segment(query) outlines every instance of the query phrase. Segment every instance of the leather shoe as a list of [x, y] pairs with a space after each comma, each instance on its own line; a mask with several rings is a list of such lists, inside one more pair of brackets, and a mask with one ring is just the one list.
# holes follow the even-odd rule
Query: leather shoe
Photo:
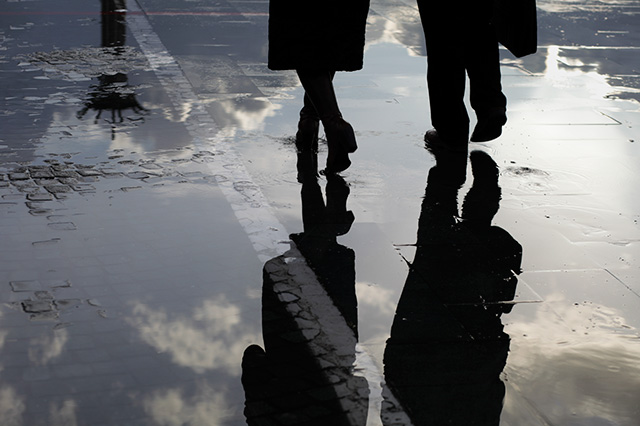
[[471, 142], [487, 142], [496, 139], [501, 135], [503, 125], [507, 122], [506, 114], [504, 109], [496, 109], [483, 116], [479, 116], [478, 120], [471, 137]]
[[425, 145], [426, 149], [432, 152], [440, 152], [444, 151], [457, 152], [467, 152], [468, 147], [466, 143], [450, 143], [443, 140], [438, 133], [436, 129], [431, 129], [426, 132], [424, 137]]

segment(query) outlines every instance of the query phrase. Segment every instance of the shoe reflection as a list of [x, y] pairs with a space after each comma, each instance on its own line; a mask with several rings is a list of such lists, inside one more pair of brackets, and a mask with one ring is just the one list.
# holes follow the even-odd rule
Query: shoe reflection
[[[263, 276], [262, 319], [264, 349], [257, 345], [251, 345], [245, 351], [242, 362], [242, 382], [245, 392], [245, 416], [249, 425], [366, 425], [368, 406], [368, 385], [366, 379], [354, 375], [355, 347], [357, 340], [357, 306], [355, 290], [355, 256], [354, 251], [337, 243], [337, 237], [348, 232], [354, 220], [353, 213], [345, 209], [350, 187], [337, 175], [328, 176], [325, 202], [318, 180], [316, 154], [307, 152], [308, 156], [299, 154], [298, 170], [301, 183], [302, 212], [304, 232], [290, 235], [298, 249], [265, 263]], [[311, 289], [309, 298], [302, 296], [299, 304], [292, 308], [290, 302], [299, 296], [293, 292], [296, 288], [304, 290], [315, 285], [323, 287], [331, 301], [323, 299], [311, 300], [316, 290]], [[299, 273], [293, 280], [296, 254], [306, 261], [304, 267], [313, 278], [309, 281], [300, 280], [304, 273]], [[322, 327], [323, 319], [335, 325], [329, 329]], [[323, 309], [332, 302], [334, 306], [333, 311]], [[331, 318], [323, 318], [327, 311]]]
[[[500, 375], [505, 365], [509, 348], [509, 337], [503, 330], [501, 315], [511, 310], [521, 263], [522, 247], [505, 229], [490, 224], [498, 210], [501, 191], [498, 185], [498, 169], [496, 163], [485, 152], [475, 151], [470, 154], [473, 173], [473, 185], [465, 197], [460, 215], [458, 211], [458, 194], [466, 173], [466, 153], [446, 152], [436, 156], [437, 164], [430, 170], [419, 221], [416, 252], [398, 305], [384, 357], [384, 371], [386, 384], [416, 425], [498, 425], [505, 391]], [[385, 421], [384, 406], [390, 406], [391, 402], [383, 404], [383, 424], [391, 424]]]

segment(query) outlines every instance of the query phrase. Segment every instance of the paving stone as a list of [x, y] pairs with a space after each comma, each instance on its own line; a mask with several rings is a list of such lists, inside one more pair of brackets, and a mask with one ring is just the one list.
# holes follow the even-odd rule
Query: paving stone
[[115, 178], [124, 176], [124, 173], [121, 172], [114, 169], [106, 168], [102, 168], [104, 169], [100, 169], [100, 170], [102, 174], [105, 178]]
[[1, 197], [4, 200], [13, 200], [24, 199], [25, 196], [22, 194], [6, 194]]
[[34, 301], [29, 300], [24, 302], [23, 300], [22, 305], [24, 312], [31, 313], [40, 313], [49, 312], [54, 309], [53, 304], [49, 301], [40, 300]]
[[35, 291], [34, 294], [37, 299], [42, 300], [53, 300], [53, 296], [50, 291], [42, 290], [40, 291]]
[[149, 163], [143, 163], [139, 165], [140, 167], [151, 170], [157, 170], [162, 169], [162, 166], [152, 162], [147, 162]]
[[26, 180], [30, 179], [30, 174], [28, 173], [10, 173], [9, 176], [10, 181]]
[[47, 209], [30, 209], [29, 212], [31, 215], [36, 216], [41, 216], [48, 215], [53, 210]]
[[71, 192], [72, 190], [71, 186], [60, 184], [55, 184], [51, 185], [45, 185], [44, 188], [49, 192], [53, 194], [64, 193]]
[[126, 173], [126, 176], [132, 179], [142, 179], [149, 178], [151, 175], [145, 172], [129, 172], [131, 173]]
[[96, 170], [92, 169], [80, 169], [79, 171], [78, 169], [78, 174], [84, 177], [93, 177], [100, 176], [103, 174], [102, 173]]
[[31, 314], [29, 318], [30, 318], [31, 321], [56, 321], [59, 317], [59, 312], [55, 311], [50, 311], [46, 312], [36, 313]]
[[37, 186], [43, 186], [47, 185], [56, 184], [57, 182], [55, 178], [53, 177], [49, 178], [44, 178], [34, 179], [33, 183], [34, 182]]
[[41, 192], [43, 190], [34, 182], [30, 182], [24, 185], [15, 185], [15, 186], [20, 192], [30, 194]]
[[39, 282], [43, 286], [47, 288], [68, 288], [72, 287], [72, 284], [70, 280], [43, 280]]
[[25, 202], [26, 206], [30, 209], [43, 209], [45, 204], [42, 202], [26, 201], [28, 202]]
[[41, 241], [32, 242], [32, 245], [36, 247], [48, 246], [56, 244], [60, 241], [60, 238], [53, 238], [53, 239]]
[[55, 177], [52, 171], [48, 170], [42, 170], [38, 171], [32, 171], [30, 176], [34, 179], [52, 179]]
[[62, 310], [76, 308], [82, 305], [82, 300], [78, 299], [57, 299], [59, 300], [54, 300], [54, 304], [57, 309]]
[[54, 170], [53, 175], [57, 178], [77, 178], [79, 175], [79, 173], [73, 170]]
[[142, 189], [142, 187], [140, 186], [137, 186], [133, 187], [123, 187], [119, 189], [124, 192], [129, 192], [135, 190]]
[[54, 198], [52, 194], [48, 193], [36, 192], [38, 193], [31, 193], [27, 194], [27, 199], [31, 201], [49, 201], [54, 199], [52, 198]]
[[94, 191], [96, 190], [95, 186], [92, 185], [88, 183], [77, 183], [69, 185], [72, 190], [80, 192], [85, 191]]
[[78, 183], [78, 181], [77, 177], [79, 177], [79, 175], [76, 177], [62, 177], [58, 178], [58, 182], [59, 182], [62, 184], [69, 185], [73, 185]]
[[51, 229], [58, 230], [75, 230], [77, 229], [76, 225], [72, 222], [55, 222], [53, 223], [49, 223], [48, 225]]
[[30, 165], [27, 167], [27, 171], [28, 170], [32, 173], [43, 171], [49, 171], [50, 167], [51, 166], [45, 165]]
[[40, 282], [36, 280], [30, 280], [28, 281], [11, 281], [10, 284], [12, 291], [17, 292], [34, 292], [40, 290], [42, 290], [42, 286]]

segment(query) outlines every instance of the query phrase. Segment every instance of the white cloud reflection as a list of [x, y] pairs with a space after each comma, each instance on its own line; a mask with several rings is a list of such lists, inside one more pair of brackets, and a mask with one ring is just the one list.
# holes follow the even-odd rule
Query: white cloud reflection
[[144, 398], [143, 403], [144, 410], [153, 418], [155, 424], [165, 426], [198, 425], [220, 425], [232, 413], [222, 391], [216, 391], [207, 385], [201, 385], [194, 396], [186, 397], [181, 389], [173, 388], [154, 392], [153, 394]]
[[69, 335], [67, 329], [59, 329], [61, 330], [56, 330], [50, 335], [43, 335], [33, 339], [30, 342], [28, 353], [29, 360], [36, 365], [45, 365], [62, 354], [64, 347], [69, 339]]
[[377, 315], [382, 314], [386, 316], [394, 314], [397, 302], [397, 297], [393, 291], [373, 284], [358, 282], [357, 287], [358, 304], [361, 306], [366, 306], [370, 308], [373, 308], [378, 312]]
[[58, 407], [53, 403], [50, 404], [50, 408], [49, 425], [54, 426], [74, 426], [78, 425], [76, 416], [77, 404], [74, 400], [67, 399]]
[[575, 305], [562, 300], [561, 296], [553, 295], [547, 303], [552, 304], [555, 313], [540, 309], [532, 321], [509, 324], [506, 330], [513, 338], [507, 366], [505, 372], [508, 381], [547, 418], [554, 424], [570, 425], [597, 424], [635, 425], [640, 424], [640, 409], [638, 403], [638, 394], [640, 390], [640, 339], [636, 330], [625, 325], [624, 318], [616, 310], [593, 304]]
[[23, 424], [23, 420], [22, 417], [26, 407], [24, 401], [24, 397], [19, 396], [13, 388], [9, 386], [0, 387], [0, 421], [3, 426], [19, 426]]
[[198, 307], [194, 309], [191, 317], [175, 317], [160, 309], [156, 309], [141, 303], [134, 304], [133, 317], [127, 321], [137, 328], [143, 340], [160, 352], [168, 352], [176, 364], [190, 368], [197, 372], [216, 369], [224, 369], [228, 374], [239, 375], [242, 355], [248, 344], [262, 341], [254, 326], [243, 322], [238, 307], [229, 303], [223, 295], [211, 300], [206, 300]]

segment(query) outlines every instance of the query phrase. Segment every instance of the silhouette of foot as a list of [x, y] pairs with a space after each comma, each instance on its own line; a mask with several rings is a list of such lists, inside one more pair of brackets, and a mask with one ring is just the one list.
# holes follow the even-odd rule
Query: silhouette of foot
[[438, 133], [436, 129], [429, 129], [425, 134], [424, 138], [425, 144], [425, 148], [431, 152], [434, 153], [446, 151], [455, 152], [461, 152], [459, 153], [467, 152], [468, 147], [466, 143], [455, 143], [448, 141], [443, 140]]
[[323, 120], [323, 125], [325, 130], [329, 152], [324, 173], [326, 175], [339, 173], [347, 169], [351, 164], [348, 154], [357, 151], [357, 145], [354, 131], [351, 125], [340, 116], [335, 116], [329, 119]]
[[475, 127], [471, 137], [471, 142], [487, 142], [496, 139], [501, 135], [503, 127], [507, 120], [505, 108], [496, 108], [485, 114], [478, 117], [478, 122]]

